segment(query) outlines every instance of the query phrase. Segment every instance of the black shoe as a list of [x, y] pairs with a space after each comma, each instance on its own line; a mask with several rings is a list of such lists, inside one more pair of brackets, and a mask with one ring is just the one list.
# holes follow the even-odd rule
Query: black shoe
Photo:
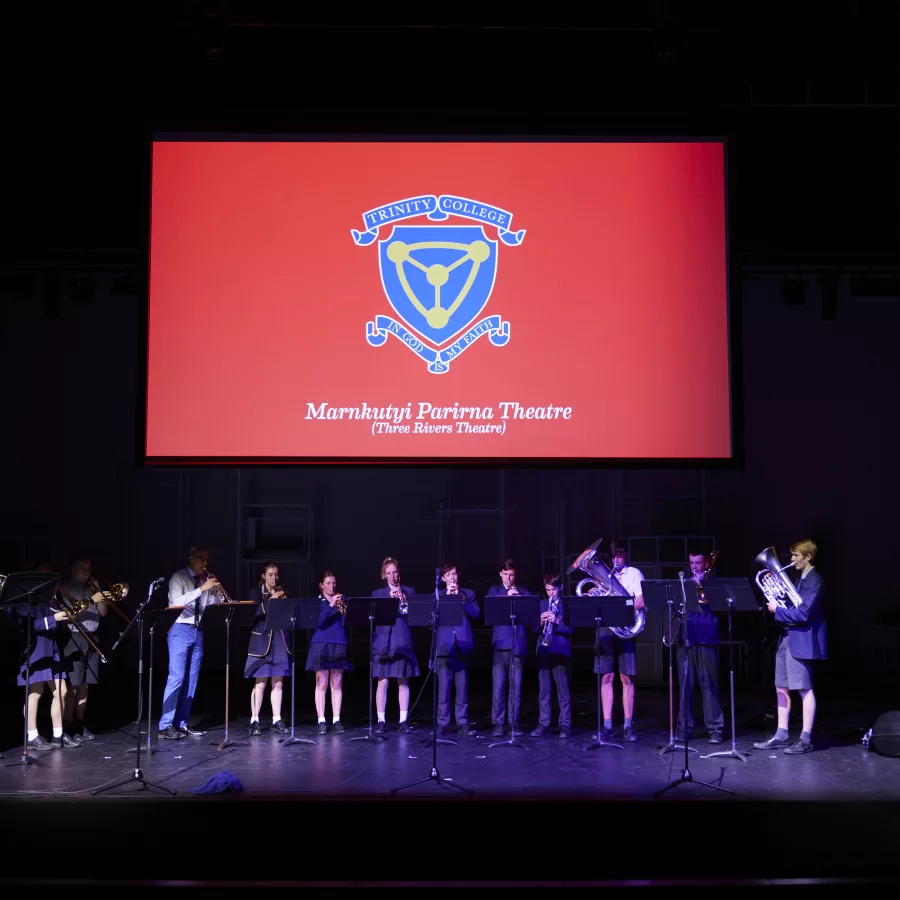
[[402, 734], [409, 733], [414, 733], [417, 729], [407, 721], [399, 724], [398, 732]]
[[39, 734], [35, 739], [31, 739], [27, 741], [27, 749], [32, 750], [43, 750], [43, 751], [56, 749], [57, 745], [47, 740]]
[[723, 743], [723, 738], [721, 732], [713, 732], [709, 735], [708, 742], [711, 744], [719, 744]]
[[177, 729], [183, 736], [203, 736], [206, 732], [204, 731], [196, 730], [189, 727], [190, 726], [185, 725]]
[[327, 726], [326, 722], [318, 722], [316, 734], [319, 735], [327, 735]]
[[81, 746], [81, 744], [65, 733], [60, 737], [53, 737], [51, 743], [58, 748], [77, 748]]
[[96, 736], [84, 726], [82, 726], [78, 735], [83, 741], [88, 742], [96, 740]]
[[775, 734], [769, 738], [763, 741], [754, 743], [752, 748], [759, 750], [765, 750], [788, 747], [791, 742], [787, 739], [778, 738]]
[[375, 725], [373, 729], [373, 733], [376, 734], [383, 735], [385, 732], [385, 723], [379, 720]]
[[467, 723], [463, 723], [458, 726], [458, 734], [461, 735], [466, 736], [472, 733], [472, 729], [470, 727]]
[[[599, 736], [600, 741], [604, 742], [608, 742], [613, 736], [613, 732], [611, 728], [605, 727], [601, 729]], [[591, 740], [596, 741], [598, 738], [596, 734], [591, 735]]]
[[494, 725], [492, 732], [492, 737], [502, 737], [504, 734], [504, 727], [501, 725]]
[[163, 739], [174, 740], [181, 739], [185, 736], [181, 732], [172, 725], [169, 725], [165, 728], [158, 731], [158, 737]]
[[441, 726], [439, 725], [436, 730], [438, 735], [446, 735], [449, 731], [449, 726]]
[[84, 739], [78, 734], [74, 732], [69, 732], [69, 737], [79, 746], [84, 743]]
[[633, 727], [629, 726], [624, 728], [623, 735], [624, 739], [629, 742], [637, 742], [639, 739]]
[[811, 742], [801, 739], [797, 740], [794, 744], [784, 749], [784, 755], [798, 755], [813, 752], [814, 748]]
[[559, 733], [559, 740], [565, 740], [569, 739], [570, 735], [569, 730], [564, 728], [560, 728]]
[[339, 719], [338, 721], [334, 722], [332, 726], [332, 732], [336, 734], [341, 734], [345, 733], [345, 728], [341, 723]]
[[530, 733], [532, 737], [541, 737], [545, 735], [548, 729], [544, 726], [539, 724], [534, 730]]
[[278, 720], [273, 722], [272, 726], [272, 730], [280, 734], [286, 734], [289, 730], [282, 719]]
[[249, 732], [250, 736], [261, 736], [262, 732], [261, 726], [259, 722], [255, 721], [250, 723], [250, 730]]

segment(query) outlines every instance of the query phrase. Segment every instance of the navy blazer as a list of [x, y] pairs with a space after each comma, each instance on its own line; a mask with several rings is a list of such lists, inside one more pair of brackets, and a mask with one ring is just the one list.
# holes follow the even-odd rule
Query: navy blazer
[[[258, 605], [251, 626], [251, 635], [248, 647], [248, 656], [258, 658], [267, 656], [272, 649], [273, 632], [265, 628], [268, 598], [263, 596], [260, 588], [253, 588], [249, 594], [249, 599], [256, 601]], [[286, 651], [290, 656], [291, 650], [291, 645], [286, 639], [283, 630], [278, 629], [277, 634], [284, 643]]]
[[332, 607], [325, 598], [320, 595], [321, 607], [317, 627], [311, 638], [309, 643], [331, 643], [347, 645], [348, 641], [346, 629], [343, 623], [343, 617], [336, 605]]
[[827, 660], [827, 642], [825, 613], [823, 601], [824, 581], [815, 568], [804, 577], [794, 584], [802, 600], [801, 606], [796, 608], [776, 608], [774, 615], [775, 620], [785, 625], [790, 630], [790, 647], [791, 655], [798, 659], [808, 660], [815, 659]]
[[[716, 645], [720, 644], [719, 629], [719, 620], [715, 613], [709, 608], [708, 604], [700, 604], [700, 609], [688, 611], [684, 617], [683, 642], [685, 647], [696, 645]], [[704, 579], [698, 587], [708, 584], [715, 584], [717, 577], [711, 573], [708, 578]], [[685, 585], [692, 579], [685, 578]]]
[[[495, 625], [492, 631], [492, 646], [494, 650], [510, 650], [513, 646], [513, 625]], [[527, 656], [527, 642], [525, 625], [516, 625], [514, 656]], [[508, 589], [501, 584], [491, 586], [485, 597], [508, 597]], [[515, 585], [521, 596], [535, 596], [535, 594], [519, 585]]]
[[[411, 628], [403, 615], [398, 612], [395, 624], [386, 626], [376, 626], [374, 630], [373, 647], [373, 658], [383, 658], [390, 645], [396, 650], [412, 653], [414, 648]], [[386, 585], [372, 592], [372, 598], [390, 597], [390, 587]], [[415, 589], [406, 585], [400, 585], [400, 590], [408, 599], [415, 595]]]
[[459, 588], [459, 595], [448, 595], [445, 588], [439, 591], [439, 602], [445, 599], [454, 600], [462, 600], [464, 615], [462, 625], [439, 626], [437, 630], [437, 656], [446, 657], [450, 655], [452, 649], [456, 647], [457, 652], [467, 655], [474, 652], [474, 638], [470, 621], [478, 618], [480, 614], [480, 608], [473, 590], [466, 588]]
[[[559, 614], [562, 621], [553, 625], [553, 630], [549, 647], [545, 648], [541, 645], [541, 641], [543, 633], [543, 627], [538, 634], [537, 646], [538, 652], [548, 652], [552, 655], [564, 656], [571, 659], [572, 655], [570, 637], [574, 632], [574, 628], [564, 622], [564, 606], [561, 602]], [[549, 611], [549, 597], [545, 596], [540, 601], [538, 610], [542, 613]]]
[[[31, 609], [31, 645], [28, 657], [28, 665], [31, 672], [53, 667], [54, 663], [60, 664], [61, 657], [60, 643], [65, 641], [70, 633], [67, 619], [60, 622], [55, 621], [53, 609], [47, 605], [33, 605]], [[15, 616], [21, 629], [23, 642], [27, 635], [28, 605], [20, 607], [10, 607], [9, 612]], [[23, 653], [20, 668], [24, 680], [25, 662], [25, 654]]]

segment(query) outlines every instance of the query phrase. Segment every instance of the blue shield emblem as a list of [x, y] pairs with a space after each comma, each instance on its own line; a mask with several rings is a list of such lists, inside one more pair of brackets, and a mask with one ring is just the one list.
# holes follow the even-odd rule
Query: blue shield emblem
[[389, 237], [379, 242], [379, 262], [382, 284], [391, 306], [407, 326], [436, 347], [440, 347], [469, 326], [483, 310], [493, 290], [497, 266], [497, 242], [489, 239], [480, 225], [462, 226], [395, 225]]

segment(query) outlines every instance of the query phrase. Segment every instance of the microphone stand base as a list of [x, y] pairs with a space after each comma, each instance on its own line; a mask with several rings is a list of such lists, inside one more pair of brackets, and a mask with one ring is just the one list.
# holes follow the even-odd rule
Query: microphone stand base
[[468, 794], [474, 795], [474, 791], [447, 779], [443, 778], [434, 766], [428, 776], [401, 787], [390, 789], [390, 795], [392, 796], [398, 792], [414, 786], [432, 781], [451, 787]]
[[707, 759], [719, 757], [725, 757], [737, 759], [746, 762], [751, 754], [740, 751], [733, 747], [731, 750], [721, 751], [706, 755], [701, 755], [700, 759]]
[[694, 779], [690, 770], [686, 768], [680, 777], [672, 782], [664, 788], [654, 793], [653, 797], [660, 797], [669, 790], [683, 783], [692, 783], [711, 788], [718, 791], [734, 795], [735, 791], [730, 790], [715, 784], [705, 782]]
[[351, 742], [362, 741], [371, 742], [377, 745], [387, 739], [381, 735], [376, 735], [370, 731], [370, 732], [362, 736], [350, 738], [347, 742]]
[[516, 746], [525, 749], [529, 749], [526, 745], [514, 737], [513, 737], [508, 740], [490, 743], [487, 747], [489, 749], [500, 746]]
[[681, 751], [686, 749], [690, 752], [698, 753], [698, 751], [694, 748], [688, 746], [687, 748], [683, 745], [678, 744], [671, 740], [665, 745], [659, 746], [659, 756], [661, 757], [670, 752]]

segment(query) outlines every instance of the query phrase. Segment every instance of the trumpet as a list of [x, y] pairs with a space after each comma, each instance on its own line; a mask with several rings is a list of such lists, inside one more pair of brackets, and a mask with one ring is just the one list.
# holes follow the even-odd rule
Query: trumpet
[[391, 596], [397, 598], [399, 602], [398, 605], [398, 615], [407, 615], [409, 610], [408, 599], [399, 586], [395, 588], [391, 587]]
[[345, 618], [347, 610], [347, 604], [343, 594], [338, 593], [334, 595], [335, 599], [335, 605], [342, 617], [342, 623]]
[[61, 588], [57, 588], [58, 593], [62, 596], [63, 600], [58, 611], [51, 604], [50, 610], [55, 613], [59, 611], [64, 613], [72, 626], [78, 631], [92, 649], [96, 652], [103, 663], [107, 662], [106, 658], [84, 628], [77, 621], [74, 614], [69, 607], [70, 603], [74, 607], [85, 601], [77, 601]]
[[[544, 622], [540, 644], [544, 647], [549, 647], [551, 643], [553, 633], [554, 623], [552, 619], [549, 619]], [[548, 611], [556, 617], [559, 613], [559, 607], [560, 603], [558, 598], [551, 597], [548, 606]]]
[[[219, 603], [232, 603], [234, 602], [220, 582], [209, 591], [219, 598]], [[207, 579], [213, 579], [218, 580], [215, 575], [211, 574], [204, 568], [204, 574]]]

